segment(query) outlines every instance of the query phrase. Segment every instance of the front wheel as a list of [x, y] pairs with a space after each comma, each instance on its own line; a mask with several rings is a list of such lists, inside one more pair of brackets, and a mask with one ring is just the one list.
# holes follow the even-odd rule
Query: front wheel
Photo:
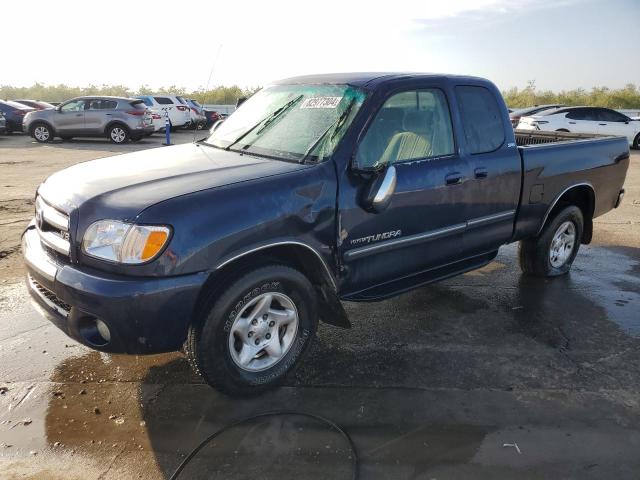
[[37, 123], [32, 129], [32, 133], [35, 140], [40, 143], [47, 143], [53, 139], [53, 132], [51, 128], [47, 124], [43, 123]]
[[636, 149], [640, 149], [640, 132], [635, 138], [635, 139], [633, 143], [633, 148]]
[[316, 330], [317, 318], [316, 298], [314, 288], [306, 277], [297, 270], [281, 265], [272, 265], [257, 269], [239, 278], [219, 295], [215, 295], [204, 308], [200, 320], [190, 327], [185, 346], [185, 350], [191, 364], [209, 385], [224, 393], [231, 395], [246, 395], [257, 394], [279, 383], [300, 359]]
[[583, 232], [584, 221], [582, 211], [577, 206], [567, 206], [561, 210], [547, 223], [538, 237], [521, 241], [519, 248], [519, 258], [522, 271], [527, 274], [544, 277], [551, 277], [566, 274], [570, 269], [579, 249]]
[[115, 125], [110, 127], [108, 131], [108, 136], [111, 142], [117, 144], [122, 144], [127, 142], [129, 138], [129, 134], [127, 129], [121, 125]]

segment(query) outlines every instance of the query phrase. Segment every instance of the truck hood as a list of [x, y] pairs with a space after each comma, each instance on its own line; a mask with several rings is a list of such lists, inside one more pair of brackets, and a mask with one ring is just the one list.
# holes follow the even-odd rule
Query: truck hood
[[122, 219], [132, 219], [149, 206], [174, 197], [198, 191], [301, 169], [308, 166], [283, 161], [261, 158], [223, 150], [200, 144], [187, 144], [178, 146], [150, 149], [138, 152], [108, 157], [78, 164], [53, 174], [39, 187], [38, 192], [47, 202], [67, 213], [80, 209], [94, 217]]

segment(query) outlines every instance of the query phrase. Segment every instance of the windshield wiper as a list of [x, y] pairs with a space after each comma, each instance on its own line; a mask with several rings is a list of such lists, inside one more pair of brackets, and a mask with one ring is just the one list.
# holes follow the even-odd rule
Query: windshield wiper
[[230, 150], [232, 146], [233, 146], [239, 142], [255, 129], [264, 123], [264, 125], [257, 133], [261, 133], [280, 116], [300, 100], [305, 95], [301, 94], [295, 98], [291, 100], [268, 116], [262, 119], [254, 125], [241, 135], [225, 148], [225, 150]]
[[306, 150], [304, 154], [299, 161], [300, 163], [304, 163], [317, 146], [322, 142], [330, 131], [335, 128], [334, 132], [331, 136], [332, 140], [337, 134], [349, 115], [355, 103], [356, 98], [353, 98], [344, 111], [322, 134], [317, 140], [313, 142], [311, 146]]

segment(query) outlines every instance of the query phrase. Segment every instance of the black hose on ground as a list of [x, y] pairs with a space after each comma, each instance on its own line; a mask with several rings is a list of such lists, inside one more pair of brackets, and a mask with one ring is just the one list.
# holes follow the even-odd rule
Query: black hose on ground
[[187, 465], [202, 449], [209, 442], [230, 429], [257, 419], [268, 417], [291, 415], [310, 418], [324, 424], [328, 425], [334, 430], [338, 432], [347, 442], [352, 452], [351, 458], [352, 460], [352, 479], [357, 480], [358, 476], [358, 460], [356, 447], [352, 439], [346, 431], [332, 421], [321, 416], [309, 413], [283, 410], [281, 411], [274, 411], [262, 413], [250, 416], [227, 425], [216, 431], [207, 437], [188, 454], [171, 476], [169, 480], [176, 480]]

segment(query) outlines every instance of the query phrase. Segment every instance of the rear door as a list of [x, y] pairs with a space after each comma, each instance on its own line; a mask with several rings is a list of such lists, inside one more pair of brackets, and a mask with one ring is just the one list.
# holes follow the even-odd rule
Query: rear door
[[158, 103], [162, 115], [168, 114], [170, 120], [173, 125], [181, 125], [181, 115], [179, 119], [178, 112], [175, 107], [174, 101], [169, 97], [160, 96], [156, 96], [152, 98]]
[[113, 117], [116, 111], [118, 103], [116, 100], [106, 99], [92, 99], [87, 101], [87, 106], [85, 112], [85, 129], [88, 134], [93, 134], [100, 135], [104, 133], [107, 125]]
[[597, 108], [596, 111], [598, 119], [598, 133], [604, 135], [625, 136], [632, 144], [636, 132], [634, 129], [634, 125], [627, 116], [613, 110], [602, 108]]
[[396, 168], [397, 181], [391, 202], [382, 213], [367, 212], [358, 201], [370, 180], [357, 176], [340, 186], [340, 210], [341, 254], [345, 269], [343, 291], [353, 293], [403, 277], [431, 269], [456, 260], [460, 254], [466, 215], [468, 166], [466, 160], [457, 154], [446, 90], [437, 84], [419, 84], [414, 88], [394, 92], [387, 96], [362, 135], [355, 158], [358, 165], [366, 167], [392, 165]]
[[521, 182], [521, 160], [512, 134], [506, 136], [513, 131], [503, 107], [498, 100], [495, 92], [484, 86], [476, 85], [457, 85], [455, 90], [462, 129], [460, 136], [464, 141], [460, 142], [460, 154], [470, 164], [471, 172], [468, 185], [471, 201], [468, 208], [467, 225], [464, 237], [464, 256], [469, 257], [493, 251], [510, 240], [513, 234], [515, 216], [520, 196]]
[[58, 133], [68, 135], [66, 134], [82, 133], [84, 128], [85, 110], [85, 105], [86, 101], [83, 99], [75, 100], [63, 104], [54, 117], [54, 127]]

